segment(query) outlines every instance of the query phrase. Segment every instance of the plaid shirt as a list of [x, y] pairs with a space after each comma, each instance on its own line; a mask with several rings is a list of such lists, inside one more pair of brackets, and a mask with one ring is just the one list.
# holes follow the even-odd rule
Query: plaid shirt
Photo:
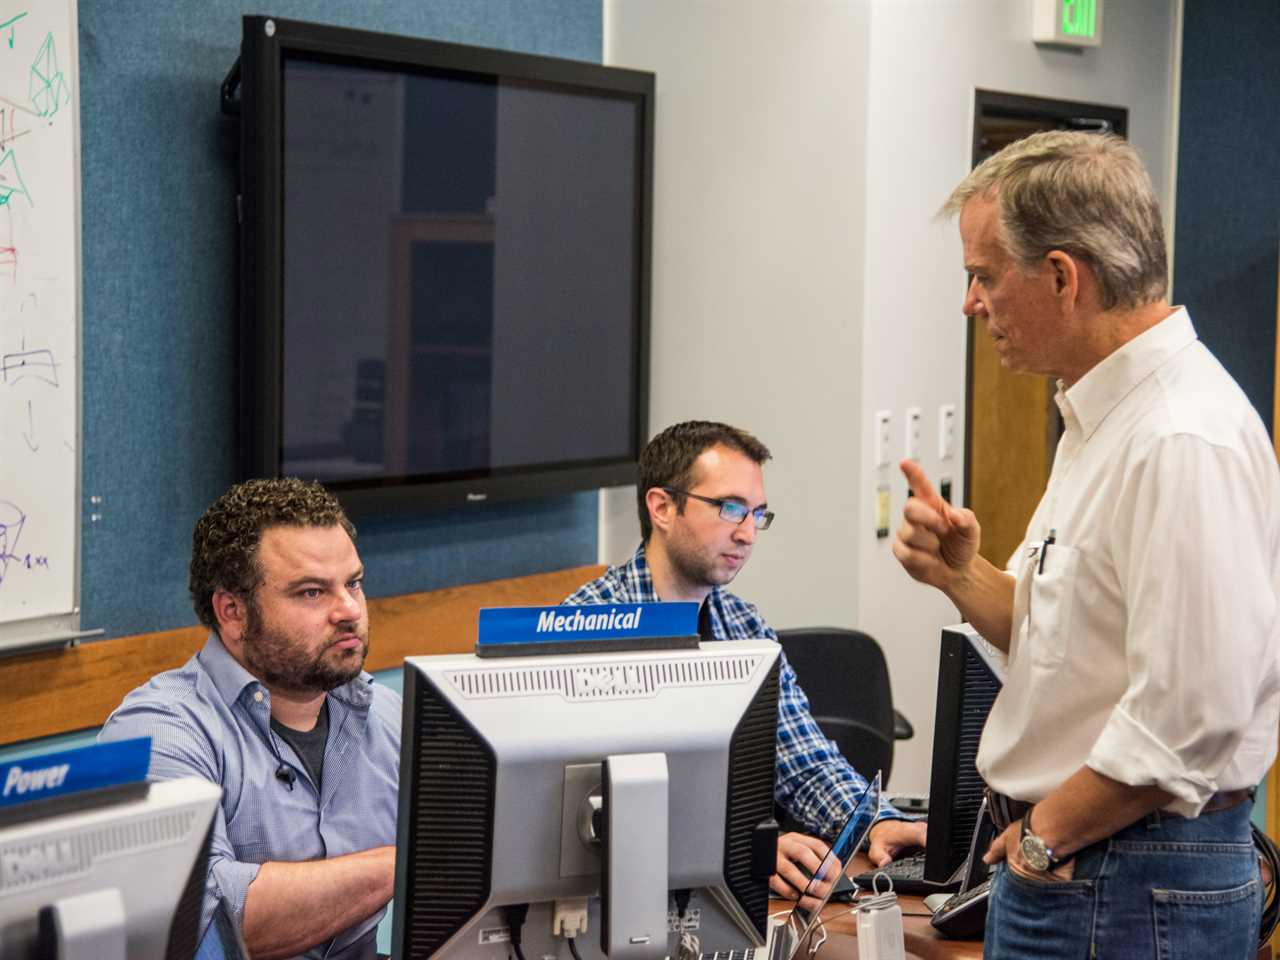
[[[833, 838], [853, 813], [859, 796], [868, 783], [841, 755], [835, 743], [826, 738], [811, 715], [809, 703], [785, 655], [781, 653], [775, 799], [795, 819], [816, 835]], [[643, 543], [630, 561], [608, 569], [603, 576], [583, 586], [563, 602], [571, 604], [658, 602]], [[767, 639], [777, 641], [777, 635], [752, 604], [716, 586], [707, 597], [712, 631], [716, 640]], [[889, 818], [905, 818], [881, 796], [880, 815]]]

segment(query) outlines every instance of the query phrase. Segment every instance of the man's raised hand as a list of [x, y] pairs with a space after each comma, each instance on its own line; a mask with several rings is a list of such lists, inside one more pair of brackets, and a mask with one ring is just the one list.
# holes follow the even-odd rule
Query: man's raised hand
[[903, 460], [900, 467], [914, 495], [907, 499], [903, 512], [903, 520], [892, 545], [892, 551], [909, 575], [921, 582], [946, 590], [962, 577], [977, 552], [980, 541], [980, 527], [974, 513], [967, 509], [953, 507], [942, 499], [919, 464], [911, 460]]

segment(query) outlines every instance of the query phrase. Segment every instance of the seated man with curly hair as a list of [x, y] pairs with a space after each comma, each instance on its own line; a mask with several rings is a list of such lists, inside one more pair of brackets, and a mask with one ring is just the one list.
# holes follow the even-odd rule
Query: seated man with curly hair
[[222, 786], [225, 794], [213, 827], [204, 905], [205, 923], [221, 901], [239, 926], [254, 957], [372, 958], [376, 950], [376, 927], [393, 892], [401, 709], [400, 697], [362, 670], [369, 644], [362, 566], [355, 547], [355, 529], [336, 500], [318, 484], [282, 479], [248, 481], [231, 488], [209, 508], [194, 529], [189, 586], [197, 615], [211, 633], [203, 649], [180, 668], [162, 673], [129, 694], [108, 720], [98, 738], [102, 741], [151, 736], [151, 779], [197, 776]]

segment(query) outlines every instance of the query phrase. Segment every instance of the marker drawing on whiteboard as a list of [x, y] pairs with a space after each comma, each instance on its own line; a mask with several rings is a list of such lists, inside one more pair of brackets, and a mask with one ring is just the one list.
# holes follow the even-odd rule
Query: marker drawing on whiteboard
[[31, 130], [17, 130], [16, 121], [20, 114], [32, 115], [32, 111], [12, 103], [0, 96], [0, 103], [5, 104], [0, 110], [0, 149], [8, 149], [10, 145], [21, 137], [28, 135]]
[[14, 45], [15, 28], [15, 24], [28, 15], [25, 11], [14, 16], [3, 22], [0, 22], [0, 32], [8, 30], [7, 44], [9, 49], [13, 49]]
[[59, 69], [56, 49], [51, 31], [46, 37], [30, 69], [29, 95], [32, 105], [41, 117], [51, 117], [63, 106], [70, 102], [70, 90], [63, 72]]
[[0, 500], [0, 587], [1, 589], [12, 569], [49, 569], [49, 561], [47, 557], [26, 553], [19, 553], [19, 543], [27, 518], [20, 508], [11, 502]]
[[32, 401], [28, 400], [27, 404], [28, 410], [28, 429], [23, 432], [23, 437], [30, 451], [35, 452], [39, 450], [39, 445], [35, 440], [35, 435], [32, 405]]
[[35, 206], [30, 194], [25, 185], [19, 169], [15, 152], [10, 148], [0, 158], [0, 205], [9, 205], [15, 196], [22, 196], [31, 206]]
[[0, 355], [0, 379], [10, 386], [24, 379], [33, 378], [49, 384], [54, 387], [59, 387], [57, 369], [58, 365], [51, 350], [39, 349], [8, 354]]

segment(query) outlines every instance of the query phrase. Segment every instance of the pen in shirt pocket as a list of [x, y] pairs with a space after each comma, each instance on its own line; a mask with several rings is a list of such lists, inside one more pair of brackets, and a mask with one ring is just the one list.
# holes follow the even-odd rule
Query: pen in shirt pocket
[[1049, 546], [1056, 542], [1056, 529], [1051, 528], [1047, 537], [1041, 542], [1039, 551], [1038, 574], [1043, 574]]

